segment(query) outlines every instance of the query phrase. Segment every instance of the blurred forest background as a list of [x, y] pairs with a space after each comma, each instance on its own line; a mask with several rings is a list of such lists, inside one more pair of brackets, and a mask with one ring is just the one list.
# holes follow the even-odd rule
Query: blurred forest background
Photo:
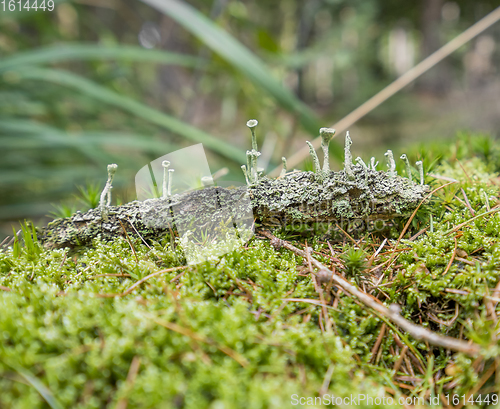
[[[13, 221], [28, 218], [43, 222], [58, 203], [60, 213], [83, 207], [73, 198], [79, 187], [93, 185], [97, 194], [105, 184], [107, 163], [119, 164], [113, 196], [123, 202], [135, 199], [134, 174], [151, 160], [183, 147], [203, 142], [212, 172], [226, 166], [230, 171], [225, 180], [244, 180], [240, 167], [251, 140], [245, 121], [256, 117], [260, 122], [257, 133], [263, 155], [261, 165], [271, 170], [318, 134], [319, 127], [332, 125], [409, 69], [497, 7], [499, 0], [306, 0], [142, 0], [80, 0], [55, 2], [54, 11], [0, 11], [0, 237], [11, 234]], [[441, 139], [452, 141], [457, 131], [489, 132], [497, 136], [500, 123], [500, 23], [495, 24], [355, 124], [351, 129], [354, 156], [382, 155], [388, 147], [399, 153], [416, 140], [426, 145]], [[340, 149], [332, 148], [332, 159], [338, 159], [334, 169], [341, 168]]]

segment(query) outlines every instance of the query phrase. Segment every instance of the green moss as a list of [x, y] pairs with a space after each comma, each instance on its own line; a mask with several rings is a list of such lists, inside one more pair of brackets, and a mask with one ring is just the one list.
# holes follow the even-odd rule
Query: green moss
[[[339, 396], [365, 394], [375, 396], [411, 394], [401, 383], [413, 388], [414, 397], [434, 393], [463, 395], [471, 391], [500, 353], [497, 327], [486, 308], [500, 279], [500, 211], [469, 220], [497, 206], [500, 189], [493, 181], [500, 160], [494, 146], [485, 142], [467, 158], [464, 138], [451, 147], [438, 148], [442, 158], [433, 165], [432, 174], [455, 178], [459, 182], [437, 192], [418, 214], [396, 250], [395, 246], [402, 227], [398, 223], [376, 234], [359, 235], [356, 247], [342, 231], [327, 243], [320, 235], [305, 237], [315, 257], [387, 305], [397, 302], [406, 318], [443, 335], [472, 339], [483, 347], [483, 362], [472, 367], [472, 358], [428, 345], [423, 341], [406, 337], [364, 306], [326, 282], [322, 287], [329, 321], [324, 319], [322, 307], [308, 301], [320, 299], [308, 270], [307, 260], [257, 237], [233, 251], [182, 270], [168, 270], [184, 263], [182, 244], [167, 232], [146, 246], [140, 239], [119, 237], [109, 242], [95, 238], [78, 250], [42, 248], [26, 225], [23, 239], [0, 253], [0, 408], [46, 408], [48, 404], [29, 379], [39, 381], [62, 407], [81, 408], [115, 407], [119, 399], [128, 399], [128, 408], [241, 408], [285, 408], [291, 406], [291, 394], [316, 397], [329, 373], [328, 394]], [[396, 338], [409, 347], [416, 382], [398, 378], [409, 374], [392, 372], [400, 350]], [[101, 294], [121, 294], [145, 276], [163, 270], [167, 271], [148, 279], [124, 297], [99, 298]], [[314, 200], [327, 192], [297, 191], [297, 200]], [[304, 236], [275, 233], [299, 246], [305, 246]], [[477, 394], [500, 389], [492, 375]], [[375, 356], [371, 353], [385, 322], [386, 331]], [[127, 381], [132, 362], [139, 362], [134, 382]], [[446, 182], [427, 177], [426, 182], [435, 188]], [[404, 212], [404, 201], [394, 200], [394, 206]], [[347, 212], [352, 202], [346, 201], [339, 212]], [[306, 211], [297, 207], [297, 217]], [[460, 164], [453, 160], [459, 152]], [[282, 199], [292, 202], [295, 196]], [[417, 238], [410, 238], [425, 229]]]

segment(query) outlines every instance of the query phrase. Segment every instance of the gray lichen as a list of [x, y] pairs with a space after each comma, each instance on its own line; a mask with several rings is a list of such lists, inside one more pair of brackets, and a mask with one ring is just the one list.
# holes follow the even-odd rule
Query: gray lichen
[[350, 148], [352, 144], [352, 141], [349, 134], [349, 131], [346, 132], [345, 142], [345, 146], [344, 151], [345, 155], [344, 162], [344, 169], [349, 179], [352, 180], [354, 179], [354, 175], [351, 168], [352, 168], [352, 155], [350, 151]]
[[117, 169], [117, 164], [109, 164], [107, 167], [108, 177], [107, 181], [103, 190], [100, 197], [99, 207], [102, 217], [105, 218], [107, 217], [107, 209], [111, 204], [111, 198], [112, 182]]
[[[256, 221], [264, 226], [274, 227], [294, 225], [310, 225], [316, 223], [336, 224], [346, 220], [386, 220], [409, 215], [421, 201], [428, 190], [428, 186], [412, 184], [407, 178], [391, 177], [385, 172], [368, 169], [360, 165], [354, 165], [351, 169], [354, 179], [350, 179], [345, 171], [336, 172], [330, 171], [322, 180], [313, 172], [296, 172], [279, 179], [263, 178], [249, 188], [242, 187], [233, 189], [213, 187], [173, 196], [168, 199], [151, 199], [144, 201], [135, 201], [122, 206], [109, 207], [107, 221], [102, 217], [99, 210], [93, 209], [84, 214], [77, 212], [71, 218], [53, 220], [43, 231], [42, 240], [54, 247], [72, 247], [90, 244], [95, 237], [109, 239], [125, 233], [135, 236], [139, 234], [146, 239], [157, 239], [175, 228], [177, 223], [199, 226], [229, 219], [237, 220], [252, 210]], [[240, 200], [246, 194], [250, 194], [250, 203]], [[176, 217], [172, 216], [174, 206]]]
[[329, 160], [329, 144], [331, 140], [334, 136], [336, 131], [334, 130], [336, 129], [328, 128], [321, 128], [320, 131], [320, 135], [322, 139], [322, 143], [321, 145], [323, 152], [324, 156], [323, 169], [324, 172], [328, 172], [330, 171]]
[[314, 172], [317, 174], [319, 174], [321, 172], [321, 168], [318, 157], [314, 148], [311, 142], [307, 141], [306, 140], [307, 146], [308, 144], [310, 154], [313, 161], [314, 168]]
[[283, 167], [280, 174], [280, 178], [285, 176], [287, 172], [287, 163], [286, 156], [285, 158], [283, 155], [282, 160]]
[[[416, 184], [396, 174], [392, 151], [387, 151], [389, 172], [375, 170], [375, 158], [371, 159], [370, 168], [358, 157], [357, 164], [353, 164], [350, 149], [352, 142], [347, 132], [345, 143], [345, 169], [337, 172], [320, 169], [316, 153], [309, 143], [315, 166], [315, 172], [296, 172], [286, 173], [286, 160], [282, 160], [285, 172], [277, 180], [262, 176], [262, 171], [256, 169], [256, 142], [253, 130], [257, 121], [249, 124], [252, 131], [252, 151], [247, 151], [247, 166], [241, 166], [247, 182], [247, 187], [229, 188], [213, 187], [172, 195], [170, 190], [173, 168], [168, 170], [162, 198], [135, 201], [121, 206], [108, 206], [104, 215], [100, 206], [85, 213], [78, 212], [68, 218], [55, 220], [47, 225], [41, 233], [41, 240], [51, 247], [77, 247], [91, 244], [94, 238], [112, 239], [119, 235], [141, 236], [144, 240], [157, 239], [181, 226], [183, 230], [195, 230], [205, 226], [223, 226], [234, 225], [253, 212], [255, 222], [268, 227], [288, 227], [300, 229], [320, 223], [332, 226], [348, 221], [361, 221], [367, 227], [371, 221], [388, 220], [409, 215], [423, 199], [429, 187], [423, 184], [423, 170], [421, 162], [417, 162], [421, 178], [421, 184]], [[114, 172], [108, 167], [109, 178], [100, 200], [108, 194]], [[326, 137], [324, 146], [328, 146]]]
[[170, 165], [170, 162], [166, 160], [162, 162], [162, 166], [164, 169], [163, 176], [162, 193], [162, 197], [167, 199], [168, 195], [168, 188], [169, 176], [168, 169]]
[[400, 156], [401, 159], [405, 161], [405, 162], [407, 177], [410, 181], [412, 180], [411, 171], [411, 169], [409, 161], [405, 153]]
[[419, 172], [420, 180], [420, 184], [423, 185], [424, 185], [424, 176], [423, 163], [422, 161], [418, 161], [415, 163]]
[[390, 177], [395, 177], [397, 174], [396, 170], [396, 166], [393, 155], [392, 150], [388, 150], [385, 154], [387, 160], [387, 164], [388, 170], [387, 172]]

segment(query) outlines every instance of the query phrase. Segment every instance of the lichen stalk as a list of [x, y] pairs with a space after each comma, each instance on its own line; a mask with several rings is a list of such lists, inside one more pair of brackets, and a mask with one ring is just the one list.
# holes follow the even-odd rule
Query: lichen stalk
[[211, 185], [213, 180], [211, 176], [205, 176], [201, 178], [201, 182], [203, 187], [206, 187]]
[[321, 145], [323, 152], [324, 156], [323, 169], [324, 172], [328, 172], [330, 171], [329, 160], [329, 144], [331, 140], [335, 134], [335, 129], [329, 128], [321, 128], [320, 131], [320, 135], [322, 139], [322, 143]]
[[361, 157], [357, 157], [356, 159], [356, 163], [360, 165], [363, 169], [364, 171], [365, 181], [367, 181], [368, 177], [368, 168], [366, 164], [364, 162]]
[[247, 163], [246, 170], [247, 168], [248, 178], [250, 183], [253, 183], [252, 174], [252, 151], [248, 150], [246, 151]]
[[101, 194], [100, 199], [99, 208], [104, 209], [107, 205], [109, 206], [111, 202], [111, 196], [112, 182], [118, 166], [117, 164], [109, 164], [107, 167], [108, 177], [107, 181], [103, 190]]
[[255, 132], [255, 128], [258, 124], [258, 121], [254, 119], [250, 119], [252, 120], [247, 121], [247, 127], [249, 127], [251, 131], [252, 137], [252, 149], [256, 151], [258, 151], [258, 149], [256, 137]]
[[253, 181], [255, 184], [258, 180], [261, 173], [263, 173], [263, 169], [259, 172], [257, 165], [258, 157], [262, 154], [256, 150], [252, 149], [251, 156], [252, 154], [252, 173]]
[[312, 158], [314, 166], [314, 171], [317, 175], [318, 174], [321, 172], [321, 169], [318, 157], [313, 146], [311, 142], [307, 141], [306, 142], [309, 147], [310, 154]]
[[420, 179], [420, 185], [424, 185], [424, 176], [423, 163], [422, 161], [418, 161], [415, 163], [419, 171]]
[[411, 170], [410, 164], [406, 154], [402, 154], [399, 158], [405, 161], [406, 169], [407, 176], [410, 181], [412, 181]]
[[360, 165], [365, 169], [368, 169], [367, 165], [365, 163], [362, 159], [361, 157], [357, 157], [356, 159], [356, 163]]
[[280, 178], [285, 176], [287, 172], [287, 162], [286, 157], [282, 157], [283, 168], [282, 169], [280, 174]]
[[168, 172], [167, 189], [167, 197], [170, 197], [171, 195], [172, 185], [174, 169], [169, 169]]
[[163, 173], [162, 195], [163, 199], [167, 197], [167, 185], [168, 173], [168, 169], [170, 165], [170, 162], [165, 160], [166, 161], [162, 161]]
[[370, 164], [371, 169], [375, 171], [378, 164], [379, 164], [378, 160], [375, 164], [375, 157], [371, 157]]
[[344, 164], [344, 168], [347, 175], [350, 180], [354, 180], [355, 176], [352, 170], [352, 155], [350, 150], [351, 144], [352, 146], [352, 141], [349, 134], [349, 131], [346, 132], [345, 143], [345, 147], [344, 151], [345, 153]]
[[242, 165], [241, 168], [244, 174], [246, 180], [246, 184], [248, 185], [250, 184], [249, 177], [247, 171], [247, 169], [245, 165]]
[[385, 154], [387, 161], [388, 173], [390, 177], [393, 177], [397, 175], [396, 169], [396, 165], [394, 159], [393, 152], [390, 150], [388, 150]]
[[258, 182], [259, 176], [264, 172], [259, 172], [259, 169], [257, 169], [257, 163], [258, 157], [262, 154], [258, 150], [257, 140], [255, 133], [255, 128], [258, 124], [258, 120], [252, 119], [247, 121], [246, 125], [250, 128], [252, 137], [252, 150], [247, 152], [247, 170], [249, 179], [251, 184]]

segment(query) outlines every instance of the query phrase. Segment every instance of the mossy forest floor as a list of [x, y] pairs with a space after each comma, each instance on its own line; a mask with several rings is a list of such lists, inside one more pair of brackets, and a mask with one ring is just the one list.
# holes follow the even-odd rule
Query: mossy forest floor
[[120, 238], [112, 242], [95, 242], [92, 248], [76, 250], [46, 250], [28, 234], [0, 250], [0, 408], [266, 408], [321, 407], [337, 398], [346, 398], [339, 407], [360, 407], [487, 407], [497, 406], [500, 377], [499, 307], [500, 295], [500, 211], [500, 153], [491, 138], [480, 136], [461, 136], [452, 144], [426, 147], [409, 154], [414, 160], [423, 156], [427, 181], [434, 189], [454, 179], [458, 181], [439, 190], [418, 212], [403, 239], [397, 245], [404, 219], [384, 235], [366, 234], [353, 238], [343, 235], [340, 241], [274, 232], [299, 248], [312, 247], [314, 257], [384, 304], [399, 303], [403, 317], [434, 332], [478, 344], [482, 351], [476, 358], [432, 345], [425, 340], [417, 340], [329, 282], [316, 286], [308, 262], [285, 248], [276, 249], [258, 234], [247, 245], [212, 262], [184, 268], [182, 252], [169, 237], [146, 246], [141, 240]]

